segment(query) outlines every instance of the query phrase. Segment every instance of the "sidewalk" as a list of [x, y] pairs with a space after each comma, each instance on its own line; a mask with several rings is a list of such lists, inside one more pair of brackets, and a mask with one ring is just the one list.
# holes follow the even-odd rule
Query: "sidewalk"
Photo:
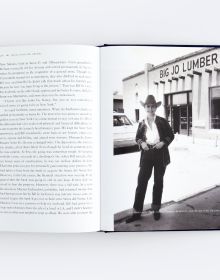
[[[220, 165], [220, 139], [217, 144], [216, 140], [195, 138], [190, 136], [180, 135], [175, 135], [175, 138], [169, 147], [171, 159], [171, 164], [168, 165], [164, 179], [164, 188], [162, 202], [177, 201], [201, 192], [212, 186], [220, 185], [219, 167]], [[133, 206], [135, 190], [137, 185], [137, 178], [139, 170], [140, 152], [133, 153], [114, 156], [112, 163], [113, 169], [111, 180], [111, 187], [106, 192], [108, 199], [111, 203], [112, 207], [112, 214], [115, 214]], [[148, 184], [145, 200], [145, 204], [151, 203], [152, 199], [153, 175]]]
[[220, 186], [214, 186], [214, 187], [190, 197], [184, 199], [180, 201], [172, 201], [162, 205], [161, 211], [161, 217], [159, 221], [155, 221], [153, 217], [153, 213], [149, 210], [151, 205], [146, 205], [140, 220], [127, 224], [125, 222], [126, 218], [131, 214], [132, 209], [115, 214], [115, 231], [140, 231], [163, 230], [195, 230], [220, 229]]

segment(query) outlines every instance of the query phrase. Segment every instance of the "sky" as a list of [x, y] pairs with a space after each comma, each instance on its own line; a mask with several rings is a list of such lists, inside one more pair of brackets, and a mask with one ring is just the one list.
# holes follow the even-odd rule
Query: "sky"
[[126, 47], [109, 47], [101, 49], [101, 62], [102, 66], [101, 73], [105, 71], [104, 75], [108, 77], [107, 82], [106, 88], [113, 94], [113, 92], [118, 91], [122, 94], [122, 79], [126, 77], [136, 73], [144, 70], [144, 64], [149, 63], [156, 65], [163, 63], [169, 60], [177, 58], [177, 57], [191, 53], [201, 49], [202, 48], [188, 47], [145, 47], [147, 46], [139, 47]]

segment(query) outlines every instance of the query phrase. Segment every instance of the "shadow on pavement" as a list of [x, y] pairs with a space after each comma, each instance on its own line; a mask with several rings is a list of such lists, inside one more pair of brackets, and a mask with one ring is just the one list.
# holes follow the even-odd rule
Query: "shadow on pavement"
[[130, 216], [132, 212], [132, 209], [126, 210], [122, 212], [118, 213], [114, 215], [114, 231], [147, 231], [188, 230], [197, 230], [220, 229], [220, 186], [218, 185], [204, 191], [186, 198], [179, 201], [172, 201], [162, 205], [160, 212], [161, 216], [159, 220], [154, 220], [153, 212], [149, 210], [151, 206], [146, 205], [142, 214], [141, 219], [131, 223], [126, 224], [125, 219]]

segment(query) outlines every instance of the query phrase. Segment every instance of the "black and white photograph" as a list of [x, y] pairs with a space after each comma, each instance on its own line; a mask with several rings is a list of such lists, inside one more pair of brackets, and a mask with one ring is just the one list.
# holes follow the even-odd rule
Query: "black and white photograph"
[[220, 146], [220, 49], [216, 47], [168, 47], [164, 46], [150, 47], [126, 47], [120, 50], [121, 56], [111, 63], [117, 63], [117, 76], [112, 83], [116, 87], [112, 88], [113, 104], [113, 175], [112, 184], [115, 192], [114, 211], [114, 231], [184, 230], [220, 229], [220, 180], [219, 176]]

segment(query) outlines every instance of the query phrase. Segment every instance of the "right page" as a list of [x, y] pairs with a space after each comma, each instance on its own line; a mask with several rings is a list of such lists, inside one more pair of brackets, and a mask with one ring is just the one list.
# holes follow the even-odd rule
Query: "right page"
[[220, 48], [214, 47], [120, 46], [110, 46], [101, 48], [101, 179], [101, 229], [107, 231], [129, 231], [218, 229], [220, 224], [220, 178], [219, 174], [220, 150]]

